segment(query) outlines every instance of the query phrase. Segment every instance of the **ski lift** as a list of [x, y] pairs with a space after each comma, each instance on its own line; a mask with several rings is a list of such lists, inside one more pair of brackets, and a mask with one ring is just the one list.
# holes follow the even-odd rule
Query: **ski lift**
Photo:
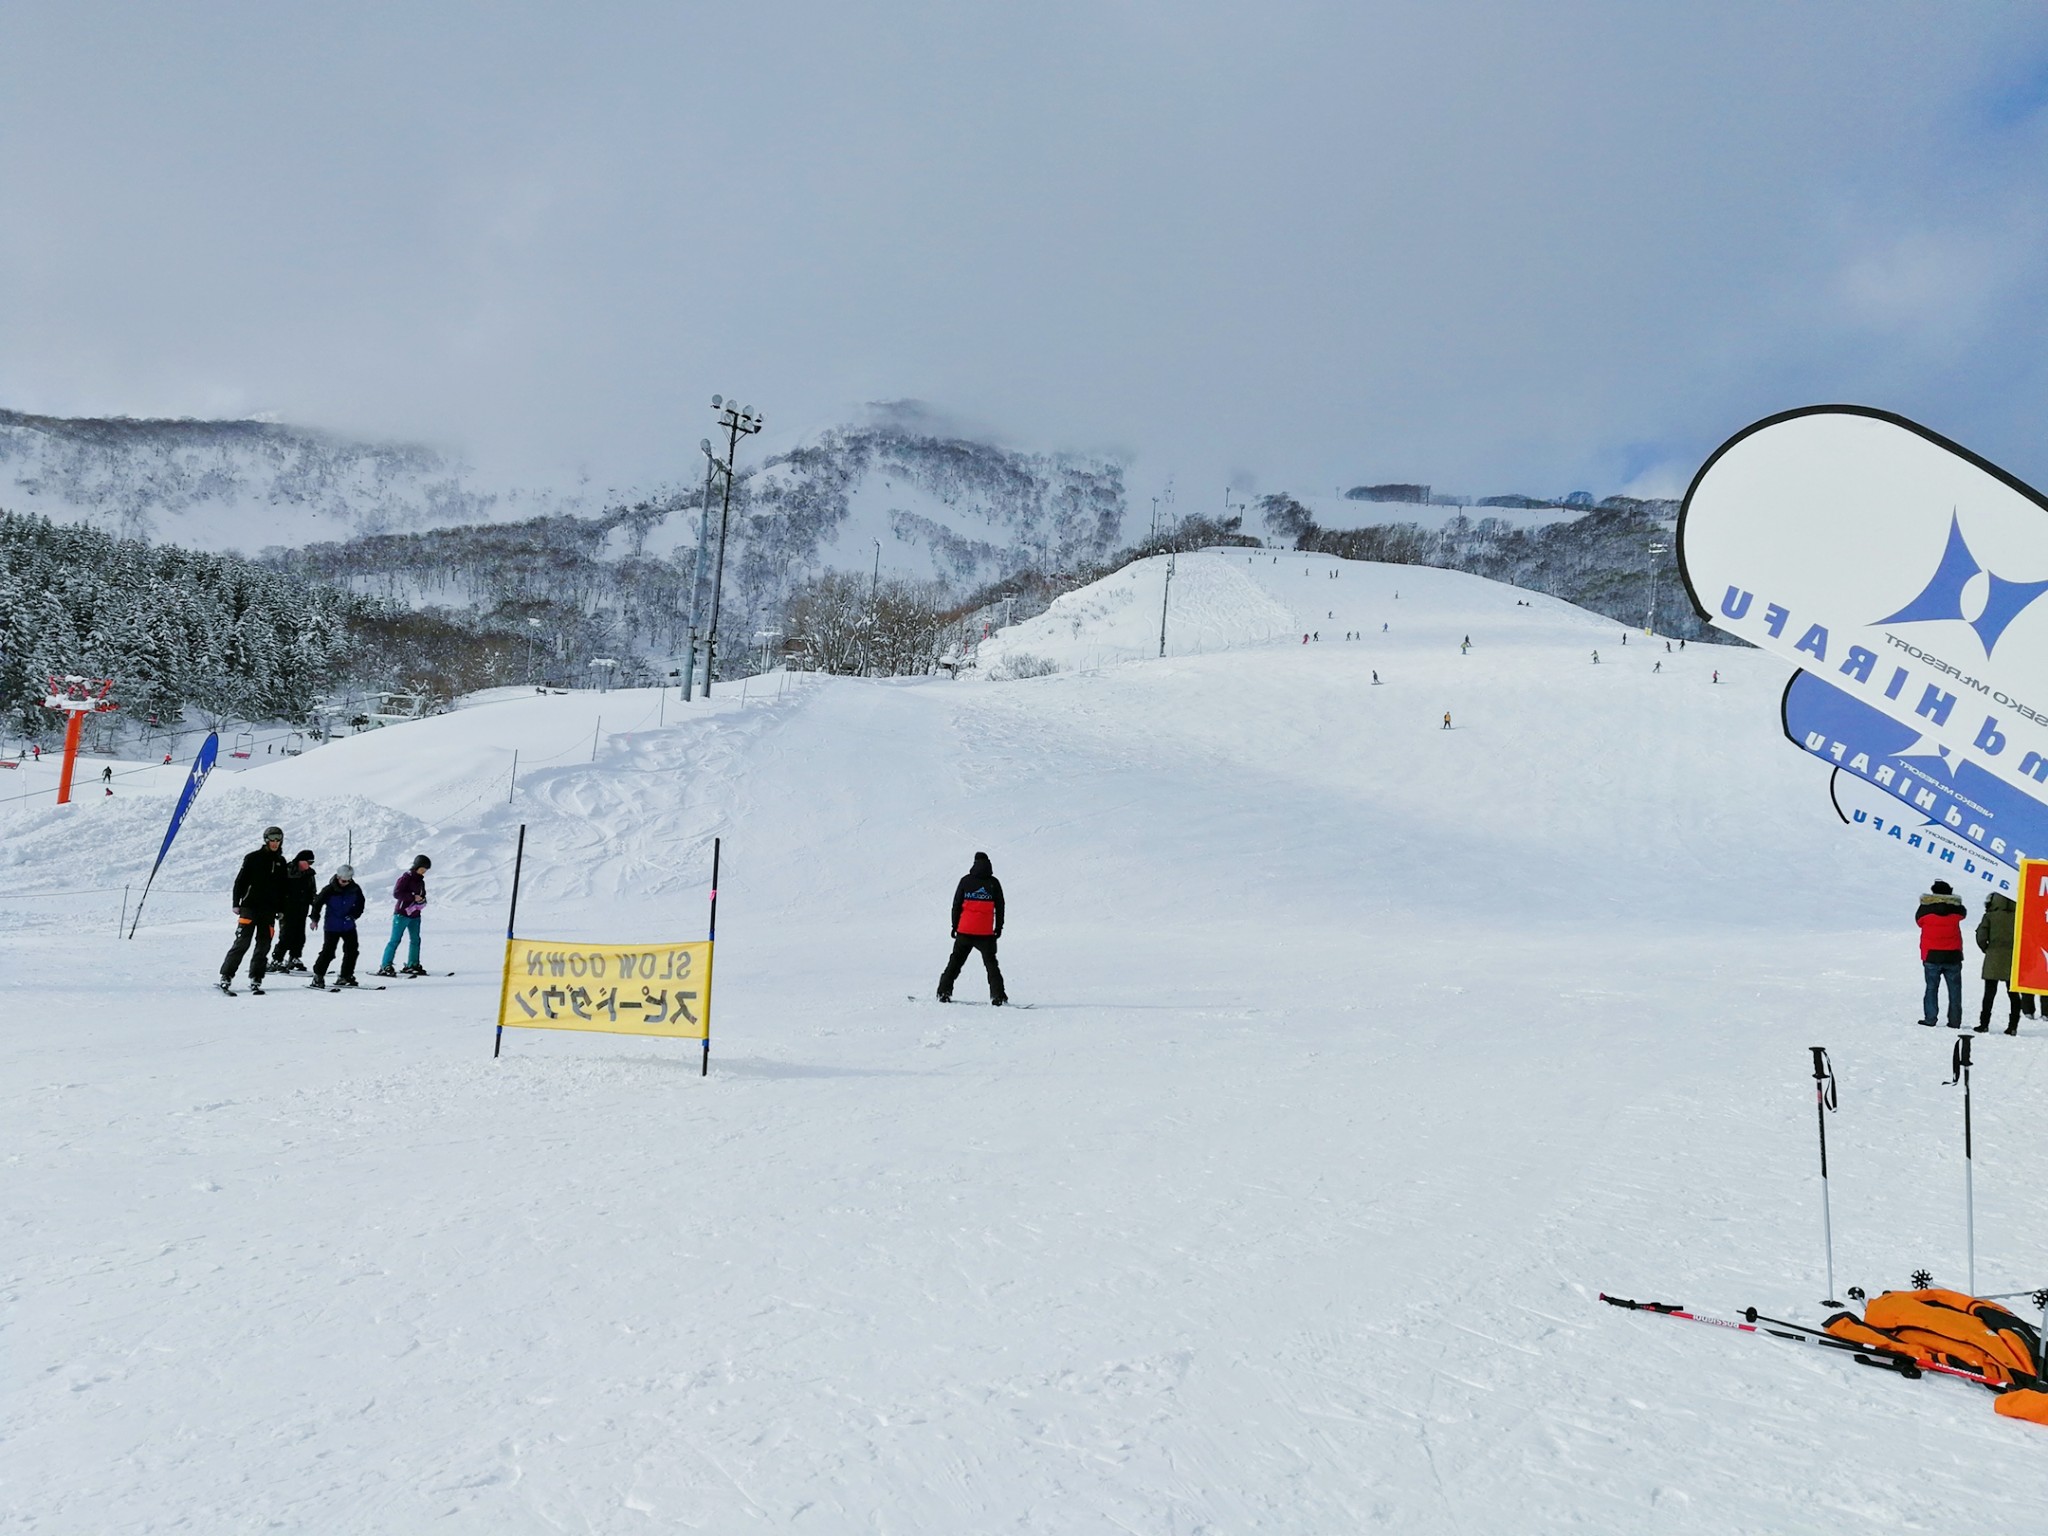
[[305, 737], [303, 733], [298, 731], [293, 731], [288, 735], [283, 748], [284, 754], [290, 756], [297, 756], [303, 752], [305, 745]]
[[254, 733], [249, 731], [237, 732], [234, 748], [231, 749], [230, 756], [239, 759], [247, 759], [252, 756], [255, 739]]

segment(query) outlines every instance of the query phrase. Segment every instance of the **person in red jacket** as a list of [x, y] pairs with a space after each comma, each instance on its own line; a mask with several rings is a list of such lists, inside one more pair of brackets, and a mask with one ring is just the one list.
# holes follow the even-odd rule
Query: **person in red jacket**
[[1940, 987], [1945, 979], [1948, 991], [1948, 1027], [1959, 1030], [1961, 1017], [1961, 973], [1964, 956], [1961, 925], [1967, 910], [1946, 881], [1936, 880], [1918, 902], [1916, 919], [1920, 932], [1920, 947], [1925, 986], [1921, 1025], [1935, 1027]]
[[936, 989], [940, 1002], [952, 1002], [952, 990], [969, 954], [979, 950], [985, 964], [992, 1006], [1004, 1006], [1008, 999], [997, 957], [997, 942], [1003, 929], [1005, 916], [1004, 895], [1000, 882], [994, 877], [987, 853], [975, 852], [970, 872], [958, 882], [952, 904], [953, 949]]

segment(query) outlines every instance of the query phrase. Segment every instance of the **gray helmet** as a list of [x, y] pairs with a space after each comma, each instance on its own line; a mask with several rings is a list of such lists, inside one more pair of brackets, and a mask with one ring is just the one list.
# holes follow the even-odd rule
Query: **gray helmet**
[[337, 879], [352, 880], [354, 876], [354, 871], [351, 865], [343, 864], [336, 871]]
[[282, 842], [284, 835], [283, 830], [277, 826], [271, 826], [266, 828], [263, 834], [263, 841], [269, 841], [273, 839]]

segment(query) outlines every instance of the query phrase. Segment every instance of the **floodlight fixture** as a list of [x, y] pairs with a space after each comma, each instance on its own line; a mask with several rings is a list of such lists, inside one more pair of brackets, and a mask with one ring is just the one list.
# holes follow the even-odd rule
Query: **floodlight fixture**
[[722, 409], [724, 402], [722, 395], [714, 394], [711, 399], [711, 404], [714, 409]]

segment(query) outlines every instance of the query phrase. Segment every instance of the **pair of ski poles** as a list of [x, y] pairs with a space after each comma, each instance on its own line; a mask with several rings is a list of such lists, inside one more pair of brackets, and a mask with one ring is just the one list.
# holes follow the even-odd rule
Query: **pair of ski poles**
[[1744, 1310], [1741, 1321], [1694, 1312], [1678, 1304], [1633, 1301], [1600, 1293], [1600, 1301], [1619, 1308], [1650, 1312], [1680, 1320], [1848, 1353], [1859, 1363], [1893, 1371], [1905, 1377], [1915, 1379], [1928, 1372], [1957, 1377], [1986, 1387], [1993, 1384], [1981, 1373], [1919, 1357], [1907, 1351], [1894, 1351], [1855, 1343], [1797, 1323], [1764, 1316], [1753, 1307]]
[[[1964, 1033], [1954, 1042], [1948, 1086], [1962, 1085], [1965, 1176], [1966, 1274], [1968, 1295], [1977, 1296], [1975, 1280], [1973, 1118], [1971, 1083], [1972, 1035]], [[1819, 1141], [1827, 1286], [1824, 1306], [1839, 1307], [1843, 1304], [1834, 1298], [1831, 1209], [1826, 1139], [1826, 1116], [1838, 1107], [1837, 1082], [1825, 1047], [1812, 1046], [1811, 1051]], [[1986, 1300], [2030, 1297], [2042, 1311], [2042, 1337], [2048, 1341], [2048, 1289], [2004, 1293]]]

